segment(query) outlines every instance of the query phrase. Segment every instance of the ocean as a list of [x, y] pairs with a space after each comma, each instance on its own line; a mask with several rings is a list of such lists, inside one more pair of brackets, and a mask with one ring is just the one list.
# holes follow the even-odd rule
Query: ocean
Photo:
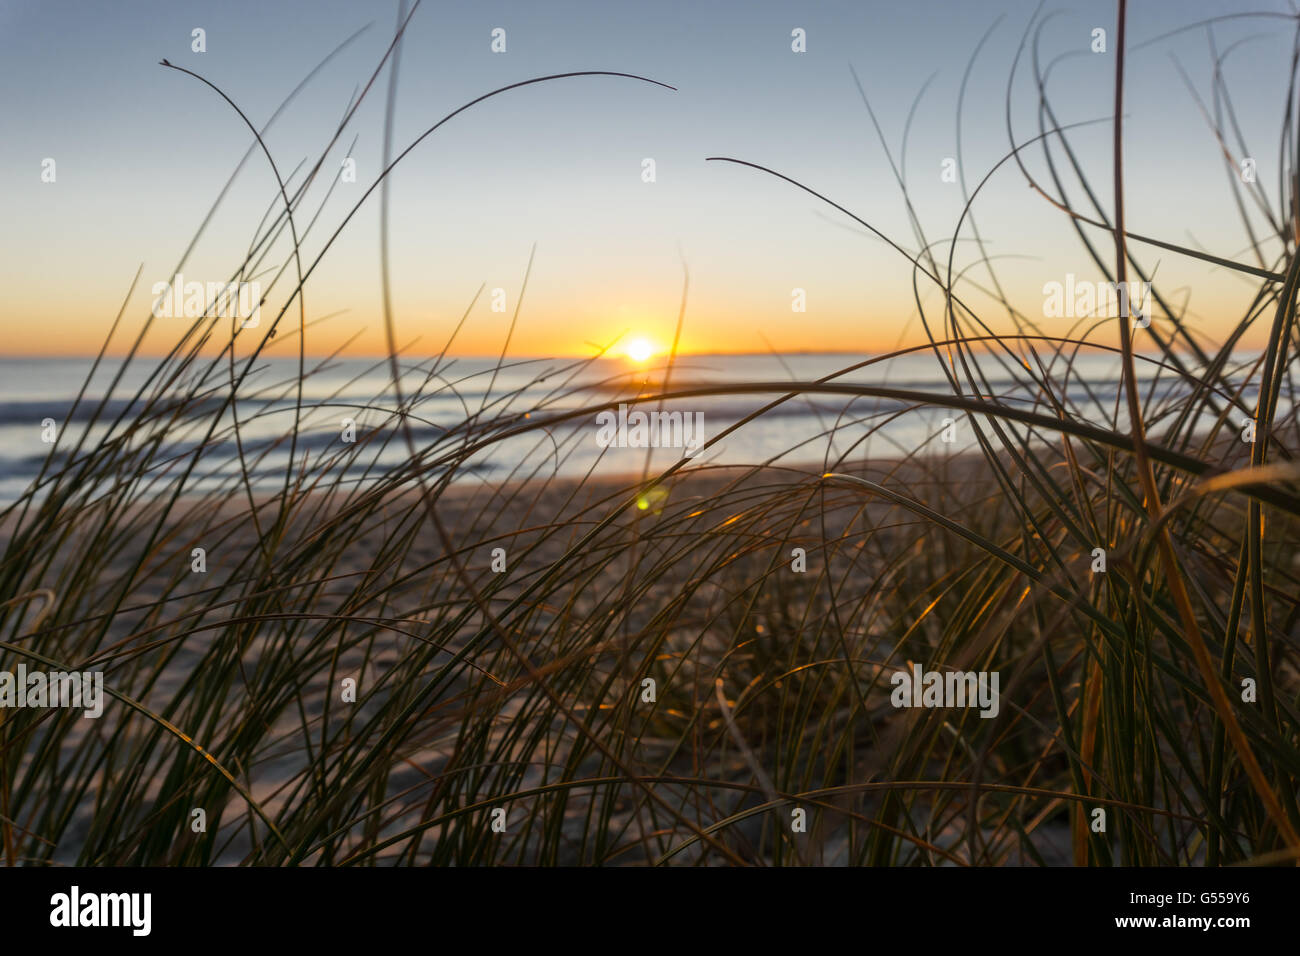
[[[663, 468], [684, 456], [683, 443], [673, 427], [637, 429], [634, 411], [678, 413], [698, 424], [709, 445], [692, 457], [693, 464], [772, 464], [831, 470], [867, 459], [894, 459], [909, 454], [951, 454], [972, 448], [976, 437], [965, 412], [877, 396], [797, 395], [719, 438], [720, 434], [783, 395], [777, 388], [762, 393], [733, 391], [746, 383], [812, 382], [866, 360], [867, 356], [837, 353], [780, 355], [692, 355], [680, 357], [671, 371], [670, 390], [713, 389], [722, 393], [617, 407], [663, 383], [663, 359], [637, 367], [624, 360], [510, 359], [463, 358], [404, 360], [401, 382], [416, 450], [436, 473], [468, 445], [477, 447], [457, 465], [456, 481], [639, 474], [646, 466]], [[88, 359], [0, 359], [0, 502], [12, 502], [57, 461], [83, 458], [109, 439], [142, 452], [150, 439], [152, 488], [170, 490], [192, 462], [184, 490], [201, 494], [240, 481], [239, 445], [256, 489], [271, 491], [284, 483], [297, 400], [298, 361], [280, 358], [259, 360], [238, 390], [234, 408], [215, 418], [231, 390], [228, 364], [220, 365], [204, 382], [201, 401], [182, 415], [158, 417], [143, 433], [124, 437], [123, 427], [142, 406], [136, 395], [159, 365], [155, 359], [134, 360], [109, 392], [121, 360], [107, 359], [76, 403], [93, 363]], [[412, 458], [394, 411], [398, 406], [387, 359], [307, 359], [294, 469], [328, 481], [363, 482]], [[1047, 366], [1053, 394], [1079, 419], [1098, 425], [1125, 421], [1120, 361], [1113, 353], [1092, 353]], [[943, 394], [953, 392], [935, 353], [924, 351], [883, 360], [836, 378], [836, 382]], [[983, 393], [1007, 404], [1053, 415], [1041, 389], [1010, 358], [979, 354]], [[1153, 407], [1174, 402], [1191, 390], [1172, 370], [1138, 360], [1144, 393], [1154, 389]], [[597, 415], [605, 405], [625, 424], [612, 435]], [[545, 429], [542, 422], [577, 411], [583, 413]], [[1253, 410], [1254, 386], [1245, 387], [1241, 399]]]

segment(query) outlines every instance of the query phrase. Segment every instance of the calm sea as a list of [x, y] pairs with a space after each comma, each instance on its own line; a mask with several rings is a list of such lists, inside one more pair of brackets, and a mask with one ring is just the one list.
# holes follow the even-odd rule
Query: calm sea
[[[494, 373], [495, 359], [445, 359], [432, 376], [432, 360], [403, 367], [402, 392], [420, 395], [408, 408], [418, 450], [444, 453], [466, 442], [466, 421], [477, 422], [471, 441], [487, 439], [507, 417], [516, 425], [555, 415], [629, 397], [663, 379], [663, 368], [653, 360], [640, 372], [624, 361], [514, 360]], [[699, 455], [695, 461], [734, 464], [770, 461], [802, 467], [832, 468], [867, 458], [893, 458], [920, 450], [949, 453], [971, 447], [974, 436], [964, 413], [889, 399], [822, 394], [794, 397], [738, 428]], [[110, 423], [130, 418], [136, 393], [157, 365], [152, 359], [133, 363], [108, 395], [119, 360], [110, 360], [97, 371], [77, 409], [73, 403], [92, 365], [83, 359], [0, 359], [0, 501], [13, 501], [38, 477], [49, 456], [83, 455], [123, 429]], [[387, 360], [348, 359], [325, 362], [308, 359], [296, 462], [311, 474], [362, 482], [411, 457], [392, 414], [396, 401]], [[463, 465], [458, 477], [467, 480], [638, 473], [646, 463], [645, 448], [601, 446], [595, 410], [571, 422], [489, 442]], [[260, 360], [237, 393], [238, 436], [255, 481], [269, 491], [282, 482], [289, 459], [288, 433], [295, 417], [297, 360]], [[206, 383], [213, 412], [181, 419], [166, 428], [150, 474], [160, 489], [203, 449], [185, 488], [198, 492], [229, 485], [238, 472], [233, 415], [228, 410], [207, 433], [231, 387], [225, 366]], [[670, 377], [672, 390], [763, 382], [813, 381], [865, 360], [866, 356], [837, 354], [690, 356], [679, 359]], [[1091, 355], [1049, 369], [1055, 392], [1084, 420], [1103, 425], [1116, 419], [1121, 383], [1119, 361], [1111, 354]], [[884, 361], [846, 374], [835, 381], [941, 393], [952, 393], [936, 355], [926, 351]], [[700, 414], [708, 440], [780, 396], [775, 392], [694, 397], [670, 403], [666, 410]], [[1022, 370], [986, 355], [980, 357], [986, 392], [1004, 402], [1049, 412]], [[1140, 361], [1139, 376], [1165, 401], [1189, 390], [1171, 372]], [[345, 419], [352, 419], [365, 449], [341, 465]], [[653, 449], [651, 464], [665, 466], [681, 457], [680, 449]], [[945, 417], [956, 421], [944, 443]], [[1254, 392], [1247, 388], [1242, 397], [1253, 408]], [[47, 444], [52, 420], [58, 441]], [[90, 417], [106, 397], [97, 423]], [[128, 440], [139, 448], [143, 436]], [[659, 405], [635, 406], [651, 412]]]

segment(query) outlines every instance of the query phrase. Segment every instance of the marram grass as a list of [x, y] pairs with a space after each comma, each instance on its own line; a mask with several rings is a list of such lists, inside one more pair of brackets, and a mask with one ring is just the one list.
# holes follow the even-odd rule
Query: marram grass
[[[1281, 197], [1256, 188], [1276, 228], [1250, 251], [1256, 265], [1213, 260], [1257, 285], [1255, 301], [1223, 342], [1197, 336], [1157, 280], [1141, 342], [1121, 315], [1051, 337], [1008, 304], [1015, 333], [996, 335], [963, 298], [976, 279], [953, 270], [943, 236], [894, 240], [900, 267], [916, 273], [928, 346], [849, 364], [881, 373], [904, 354], [932, 354], [951, 386], [940, 393], [844, 380], [675, 384], [671, 357], [653, 387], [630, 393], [575, 384], [586, 363], [549, 371], [549, 394], [500, 388], [496, 370], [467, 376], [445, 355], [420, 359], [393, 345], [392, 386], [362, 410], [354, 442], [306, 440], [304, 387], [330, 362], [300, 357], [299, 375], [280, 383], [255, 373], [264, 351], [302, 343], [301, 289], [325, 254], [302, 200], [353, 116], [353, 107], [316, 165], [285, 181], [232, 279], [272, 272], [281, 303], [256, 330], [196, 321], [163, 360], [127, 359], [151, 372], [130, 403], [107, 404], [86, 391], [95, 440], [62, 439], [27, 492], [0, 515], [0, 666], [101, 672], [109, 699], [99, 720], [60, 708], [0, 708], [0, 853], [7, 864], [340, 865], [416, 864], [1107, 865], [1294, 863], [1300, 850], [1300, 661], [1300, 472], [1293, 462], [1297, 283], [1295, 179]], [[976, 436], [972, 452], [947, 455], [939, 441], [881, 460], [851, 448], [810, 467], [792, 453], [725, 468], [704, 456], [625, 478], [556, 476], [601, 411], [709, 395], [752, 399], [753, 412], [737, 428], [756, 429], [783, 404], [821, 395], [845, 406], [807, 446], [937, 409]], [[1121, 204], [1097, 200], [1071, 141], [1043, 99], [1039, 129], [1011, 145], [1007, 160], [1053, 203], [1111, 281], [1150, 280], [1149, 252], [1208, 257], [1163, 238], [1124, 236]], [[894, 706], [895, 674], [998, 674], [997, 710]], [[733, 160], [715, 169], [762, 190], [801, 188], [868, 229], [869, 221], [778, 172]], [[1080, 357], [1112, 354], [1125, 369], [1122, 386], [1078, 404]], [[535, 439], [537, 451], [500, 481], [474, 476], [502, 442]], [[491, 396], [456, 420], [424, 421], [421, 403], [486, 387]], [[273, 488], [253, 479], [271, 451], [290, 453]], [[249, 422], [284, 422], [271, 447], [244, 440]], [[1286, 168], [1297, 168], [1292, 105], [1279, 137]], [[1237, 342], [1262, 327], [1268, 349], [1244, 359]], [[639, 82], [625, 74], [570, 74], [562, 82]], [[376, 464], [376, 450], [406, 448], [399, 465]], [[402, 151], [359, 204], [385, 201], [382, 184]], [[995, 374], [1016, 381], [1013, 395], [985, 387]], [[1025, 159], [1045, 159], [1049, 179], [1034, 178]], [[236, 477], [202, 485], [222, 465]]]

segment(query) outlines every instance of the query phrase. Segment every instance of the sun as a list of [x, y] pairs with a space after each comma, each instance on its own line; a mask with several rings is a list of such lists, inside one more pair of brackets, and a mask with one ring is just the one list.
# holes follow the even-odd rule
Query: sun
[[656, 352], [656, 347], [651, 341], [643, 337], [636, 337], [629, 341], [625, 347], [624, 354], [633, 361], [639, 363], [644, 363], [654, 356]]

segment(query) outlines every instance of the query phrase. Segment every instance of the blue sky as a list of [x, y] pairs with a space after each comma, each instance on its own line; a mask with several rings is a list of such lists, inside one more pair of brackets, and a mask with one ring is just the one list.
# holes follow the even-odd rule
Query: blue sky
[[[902, 196], [851, 74], [856, 69], [896, 161], [915, 96], [929, 82], [911, 125], [904, 168], [914, 204], [931, 240], [950, 237], [962, 208], [960, 189], [939, 179], [942, 161], [956, 155], [958, 85], [980, 37], [994, 27], [971, 76], [961, 120], [964, 172], [972, 186], [1008, 151], [1005, 94], [1012, 58], [1036, 15], [1044, 60], [1060, 56], [1048, 80], [1052, 105], [1063, 124], [1106, 118], [1113, 94], [1114, 5], [937, 2], [424, 3], [404, 40], [393, 139], [400, 149], [448, 111], [497, 86], [555, 72], [600, 68], [640, 74], [676, 86], [677, 92], [609, 76], [570, 79], [505, 93], [456, 118], [419, 146], [394, 172], [390, 183], [392, 275], [400, 337], [436, 351], [480, 285], [506, 289], [510, 311], [493, 314], [484, 294], [458, 348], [479, 355], [500, 348], [534, 243], [536, 256], [512, 351], [571, 355], [626, 331], [667, 342], [676, 318], [684, 259], [692, 276], [684, 345], [695, 350], [875, 349], [918, 336], [911, 267], [898, 254], [807, 194], [752, 170], [704, 160], [713, 154], [737, 157], [777, 169], [840, 202], [909, 249], [915, 247]], [[230, 107], [196, 80], [157, 65], [164, 57], [210, 78], [259, 125], [328, 52], [357, 30], [367, 29], [316, 77], [267, 136], [282, 172], [318, 156], [354, 93], [379, 63], [397, 18], [396, 2], [5, 2], [0, 3], [1, 172], [6, 182], [0, 280], [13, 292], [2, 323], [4, 354], [96, 350], [138, 266], [145, 270], [126, 323], [137, 329], [147, 313], [149, 284], [167, 277], [251, 139]], [[1207, 29], [1172, 30], [1243, 9], [1237, 4], [1156, 0], [1132, 5], [1128, 84], [1128, 217], [1133, 230], [1239, 257], [1246, 242], [1220, 152], [1178, 72], [1179, 62], [1208, 103], [1212, 63]], [[1028, 311], [1038, 310], [1042, 284], [1070, 273], [1099, 277], [1067, 223], [1008, 164], [989, 182], [974, 211], [1007, 286]], [[1223, 69], [1263, 183], [1276, 193], [1278, 146], [1294, 20], [1243, 16], [1214, 26], [1220, 51], [1238, 41]], [[362, 207], [307, 288], [308, 317], [343, 313], [311, 330], [309, 351], [326, 352], [358, 333], [358, 351], [381, 351], [377, 195]], [[265, 162], [256, 155], [242, 172], [186, 267], [186, 275], [225, 278], [277, 194]], [[385, 72], [324, 166], [332, 176], [355, 134], [359, 183], [340, 185], [303, 245], [310, 259], [381, 168]], [[1248, 283], [1188, 259], [1142, 250], [1172, 289], [1190, 289], [1192, 318], [1212, 334], [1253, 291]], [[1072, 141], [1109, 209], [1109, 123], [1077, 131]], [[1012, 127], [1021, 141], [1037, 133], [1037, 99], [1026, 59], [1012, 91]], [[1093, 27], [1107, 29], [1112, 51], [1098, 56], [1088, 48]], [[309, 221], [329, 185], [322, 177], [298, 217]], [[807, 291], [808, 313], [791, 313], [791, 289]], [[507, 53], [490, 52], [491, 30], [506, 29]], [[39, 181], [46, 156], [57, 160], [57, 183]], [[807, 53], [790, 51], [793, 28], [807, 31]], [[191, 51], [191, 30], [206, 30], [206, 53]], [[161, 350], [176, 330], [164, 325], [149, 341]], [[970, 242], [958, 243], [958, 269], [973, 261]], [[641, 181], [646, 157], [656, 160], [656, 182]], [[1286, 12], [1284, 4], [1264, 2], [1250, 10]], [[1042, 176], [1041, 153], [1026, 160]]]

